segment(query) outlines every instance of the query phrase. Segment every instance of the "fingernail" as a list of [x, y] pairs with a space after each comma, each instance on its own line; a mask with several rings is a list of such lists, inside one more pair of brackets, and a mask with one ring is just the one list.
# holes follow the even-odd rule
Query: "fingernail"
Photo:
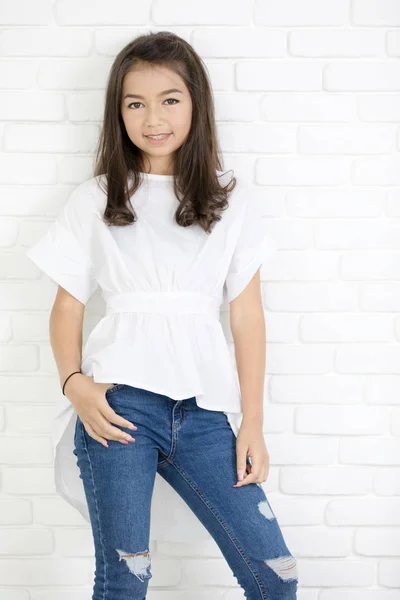
[[243, 480], [244, 476], [244, 471], [240, 470], [239, 472], [238, 470], [238, 479], [239, 481]]
[[130, 424], [129, 427], [131, 429], [135, 430], [138, 428], [132, 424]]

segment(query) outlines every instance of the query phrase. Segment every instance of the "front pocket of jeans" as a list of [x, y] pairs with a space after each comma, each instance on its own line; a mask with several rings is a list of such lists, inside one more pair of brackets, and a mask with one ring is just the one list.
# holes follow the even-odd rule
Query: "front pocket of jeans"
[[114, 385], [106, 390], [105, 397], [107, 398], [114, 393], [119, 390], [126, 386], [126, 384], [122, 384], [116, 383]]

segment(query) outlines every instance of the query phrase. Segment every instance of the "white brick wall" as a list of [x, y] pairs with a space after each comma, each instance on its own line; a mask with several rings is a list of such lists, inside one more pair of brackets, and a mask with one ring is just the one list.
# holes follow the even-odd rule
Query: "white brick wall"
[[[400, 0], [204, 0], [132, 1], [78, 0], [12, 0], [1, 8], [0, 47], [0, 211], [3, 216], [0, 226], [0, 386], [0, 457], [0, 600], [89, 600], [94, 566], [90, 530], [79, 514], [54, 493], [51, 442], [52, 393], [59, 384], [48, 338], [48, 315], [56, 288], [22, 255], [54, 218], [72, 188], [91, 175], [94, 147], [102, 114], [104, 85], [114, 56], [127, 41], [144, 30], [170, 29], [190, 41], [206, 62], [212, 80], [224, 165], [258, 186], [268, 224], [281, 243], [275, 260], [261, 269], [268, 342], [265, 409], [265, 436], [272, 463], [268, 482], [271, 499], [289, 546], [298, 560], [300, 577], [299, 600], [397, 600], [400, 596], [400, 154]], [[193, 600], [235, 600], [243, 597], [217, 547], [159, 543], [153, 546], [155, 578], [150, 582], [148, 599], [179, 600]]]

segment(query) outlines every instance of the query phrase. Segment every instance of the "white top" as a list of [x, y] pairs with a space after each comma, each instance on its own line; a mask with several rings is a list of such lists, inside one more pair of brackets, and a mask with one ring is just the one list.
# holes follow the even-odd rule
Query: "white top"
[[[263, 262], [275, 252], [277, 246], [266, 232], [259, 205], [252, 197], [252, 188], [238, 181], [236, 187], [228, 196], [229, 205], [209, 235], [198, 225], [183, 228], [173, 218], [179, 202], [173, 192], [173, 176], [143, 173], [143, 182], [130, 200], [139, 220], [127, 226], [109, 226], [101, 219], [106, 206], [105, 176], [93, 177], [75, 188], [58, 217], [45, 234], [26, 254], [46, 274], [85, 305], [99, 286], [106, 305], [106, 313], [91, 332], [83, 348], [81, 370], [96, 382], [129, 384], [177, 399], [195, 397], [200, 408], [224, 411], [236, 437], [242, 420], [239, 378], [219, 318], [219, 309], [225, 298], [230, 302], [244, 289]], [[73, 452], [76, 410], [60, 388], [52, 432], [56, 490], [89, 521], [89, 515], [82, 482]], [[152, 504], [151, 539], [177, 540], [209, 539], [209, 535], [184, 502], [157, 473]], [[230, 174], [217, 171], [224, 186], [231, 178]], [[163, 521], [166, 510], [170, 518]]]

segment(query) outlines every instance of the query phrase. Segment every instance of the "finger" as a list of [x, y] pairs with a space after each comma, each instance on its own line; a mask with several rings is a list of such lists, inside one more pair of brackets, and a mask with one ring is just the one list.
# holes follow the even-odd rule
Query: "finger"
[[237, 459], [237, 473], [238, 481], [242, 481], [247, 474], [251, 473], [253, 467], [252, 466], [250, 457], [246, 456], [244, 460], [246, 461], [243, 464], [243, 460]]
[[238, 449], [237, 447], [236, 463], [237, 461], [237, 476], [239, 481], [243, 480], [244, 475], [246, 472], [246, 455], [247, 449]]
[[260, 475], [259, 471], [261, 470], [256, 467], [257, 462], [254, 464], [251, 456], [247, 455], [247, 451], [245, 458], [246, 464], [246, 469], [245, 471], [246, 475], [242, 478], [238, 475], [238, 482], [232, 487], [241, 487], [241, 485], [247, 485], [250, 483], [256, 483], [260, 479]]
[[108, 421], [119, 426], [133, 430], [137, 430], [137, 426], [134, 425], [134, 424], [120, 416], [111, 409], [112, 412], [111, 412], [109, 416], [105, 415]]
[[128, 420], [122, 417], [115, 412], [108, 403], [105, 398], [106, 407], [100, 412], [107, 420], [107, 421], [128, 429], [137, 430], [136, 426]]
[[117, 427], [113, 427], [110, 422], [106, 419], [100, 414], [98, 420], [91, 425], [98, 435], [102, 436], [110, 440], [119, 441], [123, 443], [127, 443], [130, 441], [135, 441], [135, 439], [127, 433], [123, 431]]
[[108, 445], [107, 440], [98, 435], [88, 423], [84, 423], [84, 425], [85, 429], [89, 436], [99, 442], [103, 445], [108, 448]]
[[233, 487], [240, 487], [244, 485], [247, 485], [251, 483], [256, 483], [256, 482], [258, 478], [255, 474], [251, 473], [248, 475], [242, 480], [233, 485]]

